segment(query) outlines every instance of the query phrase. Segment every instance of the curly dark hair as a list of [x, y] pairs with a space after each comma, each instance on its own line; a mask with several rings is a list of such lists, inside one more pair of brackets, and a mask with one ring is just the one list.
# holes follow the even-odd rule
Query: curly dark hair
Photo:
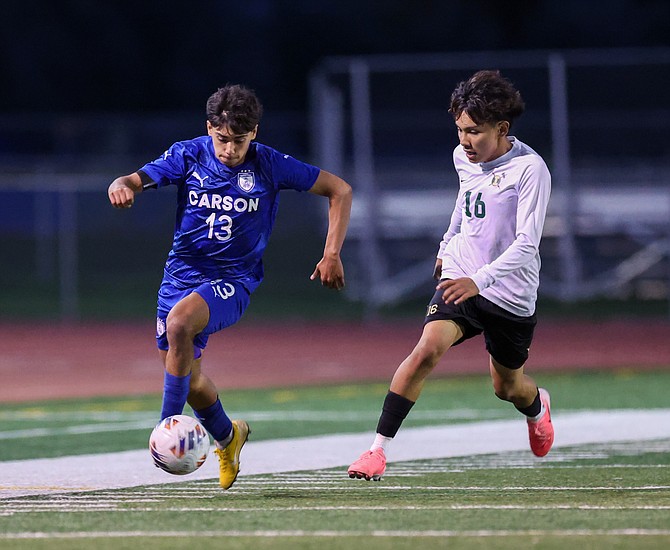
[[508, 121], [511, 127], [513, 120], [523, 113], [525, 105], [520, 93], [509, 80], [505, 78], [496, 70], [483, 70], [476, 73], [467, 80], [460, 82], [452, 93], [449, 111], [457, 120], [464, 111], [476, 124], [493, 123], [501, 121]]
[[243, 86], [226, 84], [208, 98], [206, 107], [207, 119], [214, 128], [220, 128], [227, 125], [234, 134], [244, 134], [253, 130], [259, 122], [264, 109], [254, 91]]

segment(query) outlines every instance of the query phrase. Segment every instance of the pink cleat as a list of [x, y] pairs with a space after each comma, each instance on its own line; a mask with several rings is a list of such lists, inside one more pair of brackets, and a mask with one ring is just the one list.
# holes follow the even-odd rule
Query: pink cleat
[[550, 408], [550, 395], [545, 389], [541, 388], [539, 390], [541, 401], [546, 411], [544, 415], [536, 422], [527, 419], [531, 451], [537, 456], [540, 457], [546, 456], [551, 448], [554, 441], [554, 429], [551, 421]]
[[386, 468], [386, 459], [385, 454], [382, 448], [378, 448], [373, 451], [365, 451], [348, 469], [348, 474], [350, 478], [364, 478], [368, 481], [379, 481], [384, 473]]

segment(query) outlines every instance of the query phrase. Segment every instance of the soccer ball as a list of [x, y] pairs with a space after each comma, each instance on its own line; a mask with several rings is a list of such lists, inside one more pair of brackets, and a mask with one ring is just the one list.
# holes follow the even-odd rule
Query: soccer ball
[[185, 475], [193, 472], [205, 462], [210, 447], [209, 437], [205, 429], [199, 421], [192, 417], [185, 415], [175, 415], [166, 418], [159, 422], [153, 430], [149, 439], [149, 447], [155, 466], [171, 474], [178, 475]]

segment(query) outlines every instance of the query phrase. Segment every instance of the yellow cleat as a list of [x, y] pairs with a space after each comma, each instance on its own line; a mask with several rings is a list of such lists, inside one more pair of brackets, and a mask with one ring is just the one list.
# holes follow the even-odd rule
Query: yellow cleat
[[233, 428], [233, 438], [225, 449], [214, 449], [219, 459], [220, 475], [220, 485], [225, 490], [229, 489], [235, 481], [238, 475], [240, 467], [239, 457], [242, 447], [246, 442], [250, 433], [250, 429], [246, 421], [240, 420], [232, 420]]

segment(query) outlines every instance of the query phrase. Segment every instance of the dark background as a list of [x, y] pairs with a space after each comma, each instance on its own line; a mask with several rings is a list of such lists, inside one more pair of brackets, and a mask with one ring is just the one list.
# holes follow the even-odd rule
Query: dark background
[[[523, 0], [364, 1], [266, 0], [231, 1], [79, 0], [9, 0], [0, 9], [0, 257], [13, 267], [0, 271], [0, 318], [37, 317], [85, 318], [152, 317], [156, 292], [172, 233], [174, 198], [168, 191], [148, 194], [129, 212], [110, 209], [105, 191], [112, 178], [132, 171], [157, 156], [171, 143], [203, 133], [205, 100], [219, 86], [231, 81], [255, 88], [266, 109], [259, 140], [310, 162], [309, 76], [327, 57], [398, 53], [466, 54], [477, 52], [669, 47], [670, 43], [670, 4], [667, 0], [557, 1]], [[647, 65], [596, 71], [590, 66], [571, 68], [569, 83], [573, 166], [595, 166], [607, 184], [635, 188], [629, 173], [609, 165], [627, 155], [636, 163], [658, 166], [648, 180], [661, 185], [668, 173], [668, 66]], [[265, 261], [266, 276], [246, 317], [360, 315], [361, 303], [349, 293], [356, 279], [356, 239], [348, 239], [343, 251], [348, 276], [347, 297], [323, 290], [308, 278], [320, 256], [323, 242], [323, 203], [308, 194], [285, 194]], [[397, 135], [408, 137], [435, 165], [436, 183], [446, 187], [453, 176], [449, 153], [457, 141], [445, 102], [455, 83], [470, 73], [451, 72], [435, 83], [433, 74], [375, 77], [373, 100], [383, 108], [374, 144], [379, 166], [393, 172], [407, 152]], [[544, 72], [504, 71], [522, 90], [529, 110], [515, 129], [552, 164]], [[589, 315], [596, 312], [630, 313], [632, 305], [618, 301], [612, 304], [557, 304], [571, 316], [579, 305]], [[420, 318], [433, 284], [426, 272], [425, 290], [400, 313]], [[412, 240], [404, 244], [412, 254], [432, 257], [441, 229], [420, 245]], [[78, 252], [77, 272], [66, 272], [68, 251]], [[79, 300], [70, 312], [61, 298], [69, 292]], [[667, 317], [667, 300], [655, 301], [653, 311]], [[654, 278], [666, 280], [667, 263], [658, 265]], [[624, 249], [618, 239], [606, 251]], [[591, 247], [583, 252], [593, 265]], [[550, 268], [551, 254], [542, 255]], [[601, 167], [612, 168], [603, 177]]]
[[510, 50], [659, 46], [670, 45], [670, 4], [667, 0], [553, 1], [529, 0], [432, 0], [337, 1], [293, 0], [252, 0], [236, 2], [222, 0], [164, 1], [25, 0], [4, 2], [0, 17], [0, 113], [89, 112], [191, 110], [204, 104], [206, 97], [217, 87], [228, 82], [241, 82], [257, 90], [267, 109], [304, 110], [307, 104], [307, 76], [324, 56], [408, 52], [450, 52], [505, 49]]

